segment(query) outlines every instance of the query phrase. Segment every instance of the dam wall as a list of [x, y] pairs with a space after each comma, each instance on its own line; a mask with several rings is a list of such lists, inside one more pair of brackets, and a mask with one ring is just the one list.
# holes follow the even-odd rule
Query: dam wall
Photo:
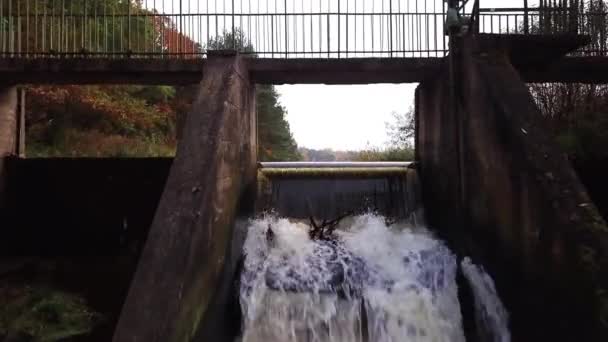
[[479, 42], [474, 37], [465, 37], [456, 42], [457, 51], [453, 56], [454, 74], [451, 76], [447, 59], [438, 77], [421, 83], [416, 91], [417, 153], [422, 181], [423, 197], [429, 223], [450, 241], [459, 254], [472, 256], [486, 265], [511, 313], [513, 340], [575, 340], [598, 341], [608, 339], [608, 228], [570, 164], [548, 135], [545, 123], [528, 90], [509, 58], [511, 52], [496, 46], [491, 49], [481, 49]]
[[[114, 336], [116, 342], [137, 341], [192, 341], [205, 321], [216, 314], [213, 309], [224, 306], [214, 301], [226, 272], [225, 264], [229, 263], [235, 221], [242, 197], [254, 186], [256, 166], [256, 124], [254, 87], [249, 80], [245, 58], [229, 52], [209, 56], [200, 87], [200, 94], [186, 120], [182, 137], [145, 246]], [[221, 326], [217, 322], [215, 327], [205, 330], [220, 334]], [[217, 337], [205, 340], [221, 340]]]
[[[408, 219], [420, 213], [421, 207], [419, 180], [414, 164], [403, 163], [397, 166], [385, 166], [380, 163], [369, 165], [365, 163], [351, 163], [352, 165], [342, 166], [338, 163], [330, 163], [324, 168], [320, 162], [309, 167], [285, 168], [263, 165], [258, 172], [258, 187], [256, 205], [256, 211], [260, 213], [271, 212], [281, 217], [304, 219], [312, 218], [330, 221], [345, 215], [355, 215], [369, 213], [376, 213], [391, 219]], [[282, 164], [280, 163], [261, 163], [265, 164]]]

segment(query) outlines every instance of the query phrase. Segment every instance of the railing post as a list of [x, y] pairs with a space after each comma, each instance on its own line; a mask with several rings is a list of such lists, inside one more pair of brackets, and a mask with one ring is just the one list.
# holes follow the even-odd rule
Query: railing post
[[284, 3], [284, 7], [285, 19], [284, 17], [285, 23], [285, 28], [284, 32], [285, 36], [285, 58], [288, 58], [288, 24], [287, 5], [287, 0], [285, 0]]
[[524, 32], [525, 34], [529, 34], [529, 16], [528, 18], [529, 13], [528, 0], [524, 0]]
[[183, 0], [179, 0], [179, 28], [177, 36], [178, 40], [178, 58], [183, 51], [183, 40], [184, 36], [183, 29]]
[[131, 50], [131, 0], [130, 0], [126, 2], [127, 4], [127, 51], [130, 56]]
[[232, 41], [233, 39], [232, 46], [233, 44], [232, 49], [235, 50], [237, 49], [236, 35], [234, 34], [236, 33], [235, 28], [235, 2], [236, 1], [232, 0], [231, 16], [232, 32]]
[[16, 5], [17, 7], [17, 18], [16, 16], [17, 22], [17, 46], [16, 53], [17, 51], [17, 56], [22, 57], [22, 48], [21, 43], [22, 39], [21, 38], [22, 34], [21, 19], [21, 13], [20, 9], [21, 5], [18, 1]]
[[8, 13], [7, 11], [8, 17], [8, 25], [7, 30], [8, 40], [7, 38], [8, 46], [7, 51], [12, 58], [13, 48], [13, 41], [14, 43], [13, 34], [13, 30], [12, 1], [10, 0], [8, 2]]
[[341, 40], [341, 10], [340, 6], [341, 0], [338, 0], [338, 32], [337, 30], [338, 34], [338, 58], [340, 58]]
[[393, 15], [392, 4], [392, 0], [389, 0], [389, 43], [390, 57], [393, 57]]

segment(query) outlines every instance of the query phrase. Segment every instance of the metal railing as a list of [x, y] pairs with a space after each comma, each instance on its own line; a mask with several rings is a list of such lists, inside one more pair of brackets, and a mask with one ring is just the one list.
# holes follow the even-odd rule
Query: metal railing
[[[269, 58], [336, 58], [359, 57], [442, 57], [447, 53], [448, 39], [445, 34], [445, 19], [446, 5], [444, 0], [0, 0], [0, 57], [36, 58], [41, 57], [168, 58], [203, 58], [209, 49], [235, 49]], [[580, 23], [599, 18], [577, 19], [575, 26], [571, 19], [573, 11], [569, 7], [533, 9], [480, 9], [477, 24], [481, 33], [562, 33], [565, 28], [579, 30], [585, 26]], [[560, 22], [556, 18], [567, 18], [567, 23]], [[462, 10], [470, 13], [472, 4]]]

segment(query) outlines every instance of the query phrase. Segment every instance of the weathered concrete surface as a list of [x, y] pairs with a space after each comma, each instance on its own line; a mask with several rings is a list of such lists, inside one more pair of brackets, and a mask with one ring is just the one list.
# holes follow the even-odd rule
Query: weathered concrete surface
[[[505, 54], [480, 50], [470, 39], [463, 43], [465, 52], [456, 57], [457, 83], [455, 93], [458, 113], [451, 112], [450, 107], [447, 64], [443, 71], [445, 76], [431, 82], [422, 83], [417, 90], [417, 146], [423, 184], [423, 196], [430, 223], [441, 229], [443, 234], [452, 241], [460, 254], [472, 256], [485, 264], [496, 281], [498, 289], [511, 313], [513, 341], [553, 340], [558, 341], [604, 341], [608, 339], [608, 229], [570, 165], [548, 136], [544, 121], [525, 85]], [[461, 178], [459, 156], [464, 158]]]
[[0, 85], [0, 219], [1, 221], [5, 209], [6, 201], [5, 195], [7, 184], [7, 176], [6, 157], [15, 154], [17, 151], [18, 140], [17, 127], [18, 123], [17, 110], [18, 100], [16, 87], [6, 86]]
[[218, 57], [209, 58], [206, 63], [200, 94], [187, 118], [183, 134], [168, 180], [114, 337], [115, 342], [145, 341], [149, 342], [190, 341], [198, 331], [201, 322], [214, 313], [210, 308], [222, 276], [225, 259], [230, 250], [237, 207], [242, 195], [255, 181], [256, 159], [256, 142], [254, 90], [248, 78], [246, 60], [238, 56]]

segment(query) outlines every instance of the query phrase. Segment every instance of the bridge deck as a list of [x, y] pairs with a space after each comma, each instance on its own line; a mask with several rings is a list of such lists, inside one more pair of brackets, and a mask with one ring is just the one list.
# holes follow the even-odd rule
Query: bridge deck
[[[48, 58], [46, 59], [0, 59], [0, 82], [14, 84], [165, 84], [169, 85], [192, 84], [200, 82], [206, 61], [202, 59], [65, 59]], [[395, 83], [417, 83], [436, 74], [443, 60], [442, 58], [372, 58], [350, 59], [286, 59], [282, 60], [257, 58], [250, 60], [250, 70], [252, 79], [259, 83], [273, 84], [300, 83], [351, 84]], [[526, 82], [563, 82], [608, 83], [608, 57], [565, 57], [541, 67], [537, 64], [514, 62]]]

